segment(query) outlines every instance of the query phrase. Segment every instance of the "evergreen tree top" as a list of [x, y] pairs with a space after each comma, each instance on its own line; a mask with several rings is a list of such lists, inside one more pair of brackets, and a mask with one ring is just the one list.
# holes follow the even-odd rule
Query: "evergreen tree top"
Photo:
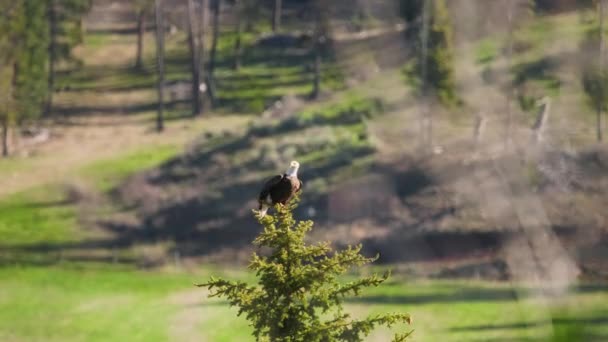
[[[238, 315], [244, 315], [254, 328], [254, 335], [257, 341], [278, 341], [301, 342], [363, 341], [377, 326], [392, 326], [399, 323], [412, 323], [409, 314], [393, 313], [374, 316], [359, 320], [351, 317], [341, 305], [345, 297], [352, 295], [357, 296], [365, 287], [378, 286], [389, 278], [388, 272], [381, 276], [374, 275], [345, 283], [339, 282], [339, 277], [352, 268], [370, 263], [378, 259], [363, 256], [360, 252], [362, 246], [350, 247], [340, 251], [333, 251], [328, 242], [309, 244], [305, 242], [306, 235], [313, 228], [313, 221], [296, 221], [291, 214], [300, 199], [295, 198], [286, 206], [276, 205], [274, 215], [256, 216], [264, 230], [253, 242], [256, 246], [270, 250], [267, 256], [253, 254], [249, 267], [258, 277], [258, 285], [252, 285], [242, 282], [212, 278], [207, 282], [197, 286], [208, 287], [210, 291], [210, 297], [225, 297], [231, 305], [239, 308]], [[396, 336], [392, 341], [405, 341], [411, 332]]]

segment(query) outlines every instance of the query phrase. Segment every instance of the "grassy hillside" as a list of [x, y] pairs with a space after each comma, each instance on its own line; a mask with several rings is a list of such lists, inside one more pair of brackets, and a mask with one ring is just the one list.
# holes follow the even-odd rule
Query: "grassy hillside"
[[[201, 118], [190, 118], [187, 94], [169, 101], [166, 133], [153, 134], [156, 99], [152, 32], [146, 33], [144, 69], [134, 70], [135, 35], [127, 29], [134, 23], [123, 21], [91, 29], [76, 52], [84, 65], [62, 72], [57, 81], [56, 112], [50, 141], [25, 149], [9, 160], [0, 159], [0, 205], [0, 341], [248, 341], [250, 328], [223, 302], [209, 299], [192, 285], [212, 275], [251, 279], [239, 266], [246, 263], [252, 249], [250, 242], [260, 228], [250, 214], [260, 185], [267, 177], [283, 171], [291, 159], [300, 160], [305, 188], [297, 217], [313, 219], [318, 224], [312, 239], [333, 241], [338, 246], [363, 242], [366, 254], [377, 254], [399, 275], [391, 283], [348, 302], [348, 309], [356, 314], [403, 310], [413, 315], [416, 341], [545, 341], [608, 340], [606, 227], [608, 199], [608, 151], [603, 146], [589, 146], [594, 139], [593, 112], [586, 104], [578, 75], [577, 49], [588, 24], [572, 13], [523, 21], [516, 34], [518, 50], [509, 68], [504, 53], [505, 35], [491, 31], [457, 43], [456, 73], [465, 104], [449, 110], [431, 106], [434, 120], [433, 154], [419, 153], [421, 104], [406, 86], [400, 68], [412, 52], [402, 33], [403, 27], [374, 22], [362, 34], [338, 28], [333, 52], [324, 56], [322, 97], [310, 102], [312, 54], [306, 48], [267, 48], [262, 40], [268, 24], [256, 26], [244, 35], [243, 68], [232, 71], [233, 26], [223, 25], [218, 55], [218, 107]], [[167, 36], [168, 80], [172, 83], [188, 82], [188, 55], [183, 31]], [[546, 145], [529, 149], [530, 127], [536, 117], [535, 99], [547, 95], [554, 99]], [[503, 151], [505, 85], [512, 79], [516, 86], [514, 149]], [[106, 7], [101, 0], [91, 16], [132, 16], [124, 5]], [[489, 119], [484, 136], [476, 145], [472, 135], [477, 113]], [[463, 11], [453, 13], [459, 34], [465, 34], [472, 13]], [[384, 341], [388, 335], [381, 331], [369, 340]], [[287, 29], [297, 20], [288, 10]], [[469, 278], [466, 282], [433, 278]], [[574, 273], [566, 259], [580, 266]], [[351, 15], [353, 7], [339, 13]]]
[[[306, 186], [301, 214], [315, 219], [324, 228], [316, 238], [338, 240], [347, 243], [365, 242], [369, 252], [382, 251], [386, 262], [465, 259], [481, 265], [497, 260], [477, 261], [477, 254], [492, 258], [517, 229], [513, 216], [522, 220], [522, 210], [513, 203], [542, 203], [542, 211], [531, 216], [548, 220], [571, 252], [589, 247], [590, 240], [570, 238], [583, 230], [587, 235], [602, 234], [602, 226], [592, 219], [606, 198], [589, 194], [590, 178], [603, 187], [604, 151], [584, 148], [576, 155], [567, 151], [593, 139], [590, 110], [585, 103], [572, 54], [589, 25], [571, 13], [522, 21], [516, 32], [517, 51], [509, 69], [503, 53], [505, 36], [495, 33], [458, 44], [456, 68], [465, 106], [448, 110], [434, 107], [434, 143], [442, 153], [431, 158], [418, 153], [420, 103], [409, 92], [395, 62], [407, 55], [400, 31], [385, 28], [360, 36], [337, 32], [333, 53], [325, 57], [324, 88], [328, 92], [318, 101], [308, 101], [305, 95], [311, 90], [310, 53], [306, 48], [270, 48], [260, 38], [263, 26], [244, 34], [243, 69], [232, 70], [234, 34], [232, 25], [222, 26], [217, 74], [219, 97], [217, 113], [203, 120], [189, 120], [187, 99], [178, 99], [169, 103], [169, 131], [161, 136], [144, 133], [154, 122], [154, 71], [151, 33], [146, 36], [146, 56], [144, 70], [132, 69], [134, 35], [94, 29], [77, 52], [86, 64], [61, 76], [57, 111], [62, 114], [62, 133], [71, 138], [43, 148], [35, 158], [0, 163], [1, 172], [18, 178], [11, 186], [22, 191], [2, 200], [0, 207], [9, 212], [1, 224], [9, 235], [5, 247], [14, 252], [59, 253], [112, 255], [118, 248], [127, 258], [137, 258], [136, 246], [153, 246], [155, 263], [170, 262], [173, 253], [211, 260], [243, 260], [243, 253], [256, 231], [248, 212], [263, 179], [282, 170], [291, 158], [300, 160]], [[501, 153], [505, 85], [511, 78], [518, 89], [530, 89], [514, 108], [516, 140], [529, 140], [528, 126], [535, 120], [535, 111], [525, 106], [538, 95], [555, 96], [548, 146], [526, 154], [527, 161], [516, 160], [522, 149], [511, 155]], [[168, 36], [168, 80], [178, 82], [188, 81], [188, 56], [183, 31]], [[472, 136], [474, 112], [487, 114], [487, 125], [482, 147], [473, 147]], [[53, 151], [68, 149], [59, 172], [48, 176], [49, 163], [55, 163]], [[31, 218], [48, 218], [47, 224], [31, 233]], [[40, 210], [28, 204], [33, 202], [60, 203]], [[80, 135], [97, 138], [77, 144]], [[253, 116], [226, 116], [233, 112], [249, 113]], [[400, 55], [387, 63], [385, 54]], [[40, 198], [33, 186], [45, 188]], [[410, 254], [399, 253], [407, 245]], [[526, 190], [513, 192], [516, 185]], [[455, 23], [462, 23], [455, 11]], [[450, 248], [448, 241], [460, 241]], [[129, 11], [120, 6], [114, 11]]]

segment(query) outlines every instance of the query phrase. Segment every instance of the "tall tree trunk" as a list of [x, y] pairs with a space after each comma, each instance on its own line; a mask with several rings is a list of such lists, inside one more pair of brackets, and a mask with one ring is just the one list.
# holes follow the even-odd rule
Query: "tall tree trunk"
[[217, 48], [219, 37], [220, 32], [219, 23], [221, 7], [221, 0], [212, 0], [214, 6], [212, 27], [213, 33], [211, 50], [207, 76], [208, 93], [212, 103], [212, 106], [216, 106], [216, 101], [215, 82], [214, 75], [216, 60], [217, 52]]
[[158, 83], [157, 87], [158, 93], [157, 129], [158, 132], [162, 132], [164, 128], [164, 120], [163, 116], [164, 106], [164, 77], [165, 79], [164, 70], [164, 25], [162, 9], [162, 0], [155, 0], [156, 40], [156, 50], [158, 74]]
[[145, 24], [146, 26], [146, 19], [145, 10], [141, 9], [137, 16], [137, 40], [136, 57], [135, 68], [140, 70], [143, 66], [143, 42], [146, 29]]
[[55, 0], [49, 0], [48, 7], [48, 20], [50, 36], [49, 51], [49, 61], [48, 86], [48, 91], [47, 100], [45, 106], [44, 115], [48, 117], [51, 114], [53, 102], [54, 87], [55, 79], [56, 57], [57, 35], [57, 13], [56, 4]]
[[282, 0], [275, 0], [275, 1], [273, 9], [272, 32], [276, 32], [280, 30], [282, 13]]
[[[516, 5], [515, 0], [509, 0], [508, 4], [507, 13], [508, 36], [507, 37], [507, 66], [509, 73], [512, 66], [514, 30], [515, 30], [514, 15]], [[511, 106], [513, 101], [514, 93], [513, 85], [511, 83], [507, 85], [506, 108], [506, 119], [505, 128], [504, 145], [505, 149], [509, 148], [511, 140], [512, 120], [512, 110]]]
[[3, 114], [0, 118], [2, 122], [2, 156], [6, 158], [9, 154], [8, 139], [8, 115], [7, 113]]
[[429, 33], [429, 23], [431, 14], [433, 7], [431, 1], [433, 0], [424, 0], [422, 11], [422, 27], [420, 32], [421, 46], [421, 83], [422, 111], [420, 115], [421, 143], [421, 149], [432, 149], [432, 120], [429, 99], [428, 65]]
[[329, 32], [327, 14], [327, 4], [322, 0], [314, 0], [313, 4], [315, 20], [315, 25], [313, 39], [313, 48], [314, 62], [313, 73], [314, 71], [313, 80], [313, 89], [310, 98], [315, 99], [319, 96], [321, 89], [321, 72], [322, 54], [327, 42]]
[[191, 57], [191, 90], [192, 112], [193, 116], [200, 114], [200, 93], [199, 88], [200, 82], [199, 63], [198, 48], [196, 42], [195, 32], [198, 31], [195, 9], [193, 0], [188, 0], [188, 14], [187, 18], [188, 40], [189, 49]]
[[241, 7], [241, 0], [235, 0], [236, 14], [236, 34], [234, 50], [234, 59], [233, 70], [239, 70], [241, 65], [242, 43], [242, 27], [243, 11]]
[[427, 147], [430, 151], [432, 147], [433, 132], [432, 131], [433, 127], [429, 99], [429, 78], [428, 74], [429, 64], [429, 57], [428, 59], [430, 20], [433, 9], [433, 0], [424, 0], [424, 4], [422, 10], [422, 52], [421, 50], [422, 58], [422, 72], [421, 76], [422, 84], [422, 99], [423, 103], [422, 108], [422, 122], [426, 124], [422, 133], [423, 135], [427, 134], [423, 138], [423, 147]]
[[318, 98], [320, 92], [321, 72], [321, 51], [320, 44], [316, 42], [314, 50], [314, 70], [313, 85], [313, 89], [311, 94], [311, 98], [314, 99]]
[[9, 65], [12, 63], [12, 70], [11, 81], [9, 84], [5, 94], [7, 95], [7, 104], [5, 107], [5, 111], [0, 117], [0, 123], [2, 130], [1, 145], [2, 143], [2, 156], [6, 157], [10, 154], [8, 142], [9, 138], [9, 119], [10, 111], [14, 109], [12, 104], [16, 103], [16, 95], [15, 93], [18, 81], [19, 65], [16, 61], [12, 62], [7, 62], [6, 64]]
[[602, 80], [601, 84], [600, 99], [597, 110], [597, 138], [598, 142], [603, 141], [603, 125], [602, 120], [604, 103], [606, 99], [604, 99], [605, 88], [604, 66], [605, 52], [604, 29], [604, 15], [605, 5], [604, 0], [600, 0], [598, 5], [599, 25], [599, 67], [600, 79]]
[[[207, 28], [208, 16], [209, 0], [202, 0], [199, 18], [199, 28], [197, 37], [199, 50], [198, 54], [199, 60], [199, 86], [201, 91], [200, 102], [200, 113], [202, 114], [205, 109], [205, 100], [207, 96], [209, 87], [205, 73], [206, 66], [205, 49], [206, 46], [205, 41], [206, 30]], [[204, 90], [203, 87], [203, 82], [204, 84]]]

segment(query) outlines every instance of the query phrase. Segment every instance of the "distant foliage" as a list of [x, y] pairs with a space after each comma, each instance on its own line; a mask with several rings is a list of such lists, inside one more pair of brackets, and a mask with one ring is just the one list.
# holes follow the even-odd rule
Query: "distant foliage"
[[[305, 244], [306, 234], [312, 229], [313, 221], [295, 221], [291, 212], [297, 205], [297, 198], [287, 207], [275, 206], [276, 214], [259, 219], [265, 230], [253, 241], [256, 246], [270, 249], [270, 256], [253, 255], [249, 268], [256, 273], [259, 280], [257, 287], [246, 283], [212, 278], [209, 282], [199, 285], [210, 289], [212, 297], [225, 297], [231, 305], [239, 308], [239, 315], [244, 314], [254, 328], [254, 335], [257, 341], [275, 341], [304, 342], [361, 341], [379, 326], [392, 326], [398, 323], [411, 322], [409, 314], [394, 313], [378, 315], [359, 320], [351, 317], [342, 307], [344, 298], [351, 295], [359, 295], [364, 288], [381, 284], [389, 277], [388, 273], [383, 276], [374, 275], [346, 283], [339, 282], [338, 277], [352, 268], [373, 262], [376, 258], [366, 258], [360, 254], [361, 246], [333, 252], [328, 242], [313, 244]], [[411, 333], [396, 335], [393, 341], [404, 341]]]
[[92, 0], [54, 0], [50, 2], [53, 6], [55, 23], [51, 23], [55, 36], [55, 45], [54, 50], [56, 61], [67, 61], [80, 63], [72, 53], [73, 48], [84, 41], [84, 30], [82, 17], [88, 12], [92, 4]]
[[14, 26], [15, 42], [16, 55], [14, 61], [14, 95], [16, 99], [19, 119], [34, 118], [40, 114], [47, 97], [47, 90], [49, 33], [46, 15], [48, 10], [46, 1], [26, 1], [16, 5], [20, 8], [15, 12], [15, 20], [18, 24]]
[[0, 92], [11, 95], [10, 102], [12, 103], [11, 116], [18, 122], [36, 118], [41, 115], [49, 92], [49, 80], [51, 52], [55, 62], [73, 60], [71, 53], [73, 47], [82, 42], [83, 27], [81, 19], [90, 6], [90, 0], [59, 0], [47, 1], [1, 0], [0, 5], [0, 69], [4, 70], [0, 75], [2, 88]]
[[[438, 99], [440, 103], [449, 106], [459, 104], [460, 100], [456, 93], [456, 85], [454, 73], [453, 38], [453, 29], [451, 23], [447, 6], [445, 0], [432, 0], [429, 4], [429, 8], [428, 39], [426, 48], [423, 43], [421, 38], [418, 43], [418, 57], [414, 62], [407, 65], [404, 70], [409, 83], [422, 92], [432, 95]], [[421, 79], [421, 69], [422, 71], [425, 63], [427, 70], [426, 80]], [[421, 51], [427, 48], [426, 58], [423, 60]], [[417, 20], [418, 25], [422, 25], [421, 20]], [[411, 5], [417, 10], [417, 6]]]
[[587, 67], [583, 74], [582, 78], [583, 88], [588, 97], [589, 103], [592, 108], [600, 109], [604, 111], [608, 110], [608, 70], [604, 70], [600, 71], [598, 67]]
[[384, 112], [384, 108], [383, 104], [379, 99], [371, 98], [353, 98], [340, 103], [321, 108], [316, 108], [298, 113], [286, 119], [275, 122], [271, 121], [263, 122], [252, 128], [252, 132], [256, 135], [261, 136], [284, 133], [291, 131], [304, 129], [313, 126], [332, 125], [343, 126], [363, 123], [366, 119], [371, 119]]
[[[581, 44], [581, 49], [584, 54], [583, 67], [581, 79], [582, 84], [589, 101], [590, 106], [594, 109], [604, 111], [608, 109], [608, 65], [600, 67], [600, 40], [602, 36], [600, 31], [599, 22], [596, 15], [594, 16]], [[606, 33], [604, 32], [604, 38]]]

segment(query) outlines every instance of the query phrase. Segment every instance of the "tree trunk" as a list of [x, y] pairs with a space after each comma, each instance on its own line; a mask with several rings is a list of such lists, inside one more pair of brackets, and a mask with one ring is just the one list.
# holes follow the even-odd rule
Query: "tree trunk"
[[137, 18], [137, 41], [136, 56], [135, 69], [142, 69], [143, 65], [143, 42], [146, 29], [145, 27], [146, 21], [145, 11], [143, 9], [139, 11]]
[[2, 156], [4, 157], [8, 157], [9, 153], [8, 140], [8, 115], [6, 114], [1, 117], [2, 123]]
[[55, 79], [56, 57], [57, 35], [57, 18], [56, 5], [55, 0], [49, 0], [48, 7], [48, 20], [50, 36], [49, 51], [49, 61], [48, 86], [48, 91], [47, 100], [45, 106], [44, 114], [46, 117], [50, 116], [52, 109]]
[[208, 68], [207, 81], [208, 92], [212, 103], [212, 106], [216, 106], [216, 101], [215, 84], [214, 75], [216, 59], [217, 52], [217, 48], [219, 37], [219, 24], [221, 5], [221, 0], [213, 0], [214, 9], [213, 12], [213, 20], [212, 27], [213, 33], [209, 64]]
[[273, 9], [272, 32], [276, 32], [280, 30], [282, 13], [282, 0], [275, 0], [275, 1]]
[[599, 51], [599, 67], [600, 79], [602, 80], [601, 84], [600, 99], [597, 110], [597, 138], [598, 142], [603, 142], [603, 125], [602, 120], [604, 103], [606, 99], [604, 99], [605, 90], [604, 63], [605, 53], [604, 30], [604, 13], [605, 5], [604, 0], [600, 0], [598, 5], [599, 17], [599, 38], [600, 42]]
[[198, 49], [196, 45], [196, 41], [195, 32], [198, 31], [195, 9], [193, 0], [188, 0], [188, 14], [187, 18], [188, 40], [189, 49], [191, 57], [191, 89], [192, 113], [194, 117], [200, 113], [200, 90], [199, 92], [200, 79]]
[[432, 4], [428, 1], [424, 1], [422, 13], [421, 43], [421, 85], [422, 111], [420, 116], [421, 142], [421, 149], [432, 149], [432, 120], [429, 99], [428, 65], [429, 29], [429, 24], [432, 8]]
[[164, 70], [164, 26], [162, 8], [162, 0], [155, 0], [156, 40], [157, 67], [158, 69], [158, 101], [157, 124], [157, 131], [162, 132], [164, 128], [164, 120], [163, 116], [164, 106], [164, 77], [165, 79]]
[[242, 43], [242, 21], [243, 13], [240, 7], [242, 3], [238, 0], [235, 1], [236, 13], [236, 34], [234, 50], [234, 59], [233, 70], [239, 70], [241, 65]]
[[[507, 39], [507, 67], [509, 71], [512, 66], [513, 46], [514, 32], [515, 28], [514, 17], [515, 5], [514, 0], [509, 0], [508, 4], [507, 15], [508, 34]], [[505, 149], [509, 148], [511, 140], [512, 118], [512, 110], [511, 105], [513, 100], [514, 94], [513, 85], [509, 84], [507, 89], [506, 104], [506, 121], [505, 128], [504, 145]]]
[[[200, 113], [202, 114], [205, 109], [205, 100], [208, 93], [209, 85], [207, 82], [205, 74], [206, 61], [205, 54], [205, 38], [207, 26], [208, 16], [207, 16], [209, 4], [208, 0], [202, 0], [199, 22], [198, 41], [199, 50], [198, 55], [199, 59], [199, 90], [201, 90], [200, 101]], [[200, 89], [204, 83], [205, 85], [204, 89]]]
[[313, 42], [314, 63], [313, 72], [314, 72], [313, 79], [313, 89], [310, 98], [315, 99], [319, 96], [321, 89], [321, 73], [322, 53], [326, 43], [327, 43], [327, 39], [326, 35], [328, 34], [326, 11], [324, 0], [315, 0], [313, 4], [314, 8], [315, 24]]
[[318, 98], [320, 92], [321, 70], [321, 54], [319, 46], [315, 47], [314, 56], [314, 70], [313, 85], [313, 89], [311, 94], [311, 98], [314, 99]]

